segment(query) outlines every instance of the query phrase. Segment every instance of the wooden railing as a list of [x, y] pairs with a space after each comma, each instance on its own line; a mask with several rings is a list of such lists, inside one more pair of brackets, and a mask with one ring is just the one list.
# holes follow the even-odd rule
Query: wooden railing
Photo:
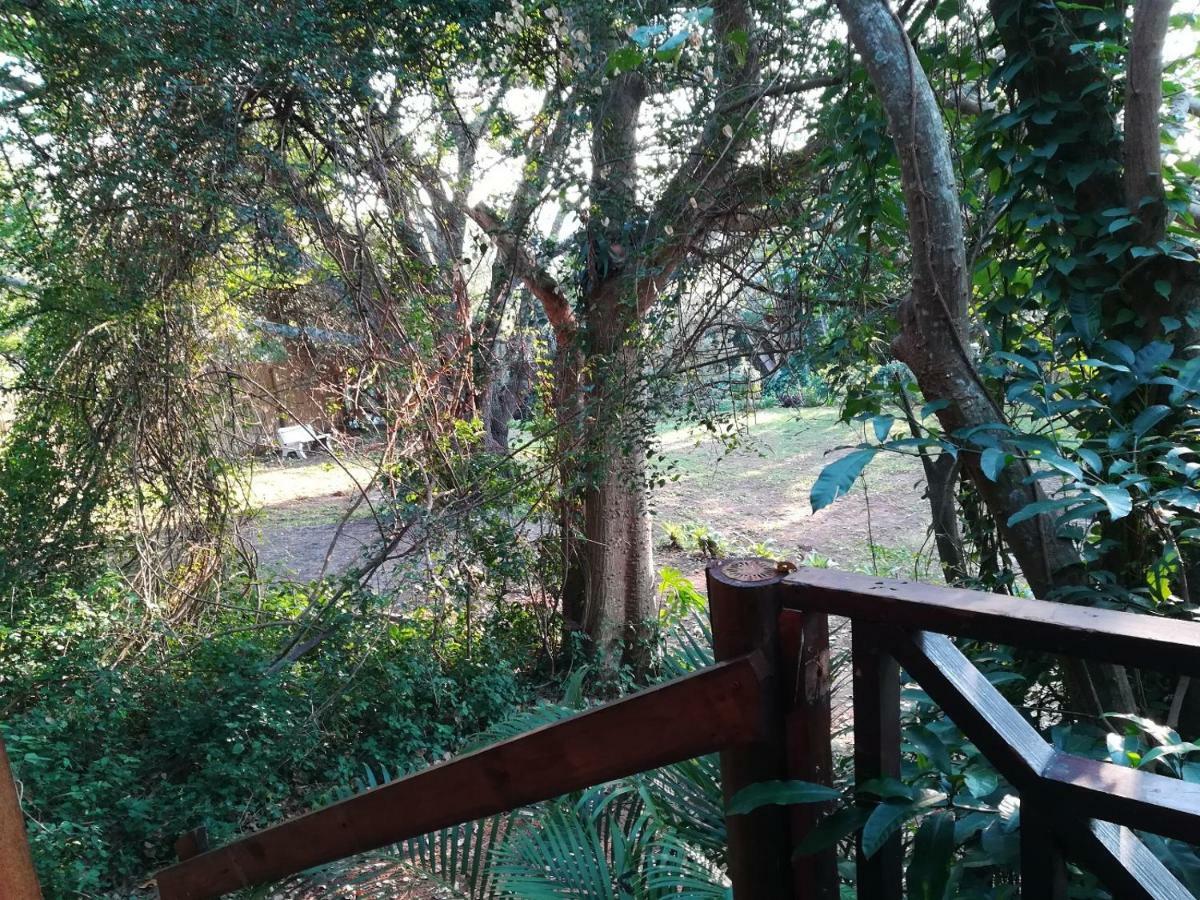
[[[900, 665], [1022, 795], [1021, 885], [1023, 898], [1066, 898], [1066, 858], [1090, 870], [1119, 898], [1184, 898], [1192, 896], [1134, 834], [1133, 828], [1191, 842], [1200, 841], [1200, 786], [1065, 753], [1046, 744], [1030, 724], [960, 652], [950, 637], [970, 638], [1200, 678], [1200, 625], [812, 569], [782, 575], [766, 560], [731, 560], [709, 567], [708, 583], [716, 662], [715, 666], [462, 757], [208, 851], [193, 834], [179, 841], [181, 861], [156, 875], [163, 900], [212, 897], [437, 830], [706, 753], [720, 752], [725, 799], [751, 783], [790, 778], [829, 783], [832, 775], [828, 614], [850, 618], [852, 631], [855, 781], [900, 774]], [[770, 806], [728, 818], [729, 874], [737, 900], [837, 899], [838, 879], [833, 851], [802, 857], [792, 852], [825, 810], [810, 806]], [[903, 895], [901, 837], [896, 835], [876, 854], [857, 858], [858, 896], [872, 900], [897, 900]]]

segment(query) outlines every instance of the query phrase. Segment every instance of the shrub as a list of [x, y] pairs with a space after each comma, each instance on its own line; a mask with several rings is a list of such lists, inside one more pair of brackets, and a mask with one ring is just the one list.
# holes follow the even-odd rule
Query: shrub
[[480, 624], [468, 651], [461, 620], [420, 609], [402, 616], [346, 615], [318, 650], [275, 677], [263, 675], [278, 649], [279, 630], [262, 625], [291, 618], [302, 596], [297, 590], [281, 590], [267, 597], [261, 610], [224, 616], [203, 634], [171, 634], [153, 652], [114, 662], [110, 656], [130, 601], [109, 581], [86, 593], [54, 597], [26, 608], [71, 610], [62, 620], [35, 626], [30, 622], [0, 628], [0, 676], [9, 706], [0, 727], [23, 790], [34, 855], [48, 896], [92, 895], [117, 890], [170, 861], [177, 834], [204, 823], [218, 842], [239, 830], [260, 827], [324, 799], [332, 785], [343, 784], [368, 760], [387, 759], [417, 770], [455, 750], [462, 740], [509, 713], [527, 694], [507, 631], [521, 627], [511, 609]]

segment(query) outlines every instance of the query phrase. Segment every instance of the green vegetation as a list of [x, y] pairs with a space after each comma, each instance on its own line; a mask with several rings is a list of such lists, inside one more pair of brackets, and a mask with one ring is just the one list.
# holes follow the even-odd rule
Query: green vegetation
[[[51, 897], [126, 896], [167, 858], [176, 833], [206, 822], [216, 841], [436, 760], [486, 736], [655, 681], [704, 662], [702, 567], [712, 557], [756, 555], [1186, 621], [1200, 619], [1200, 229], [1199, 22], [1164, 0], [1128, 3], [817, 0], [654, 4], [533, 0], [16, 0], [0, 6], [0, 731], [13, 759], [40, 871]], [[725, 889], [716, 775], [710, 761], [682, 765], [529, 810], [473, 878], [520, 897], [552, 894], [551, 875], [589, 896], [721, 896]], [[782, 787], [784, 797], [844, 800], [820, 832], [843, 849], [903, 834], [911, 896], [1007, 898], [1017, 891], [1015, 795], [928, 698], [906, 686], [904, 776], [897, 782]], [[1200, 692], [1187, 681], [1062, 657], [1051, 659], [970, 643], [964, 650], [1051, 741], [1117, 764], [1196, 782]], [[1185, 882], [1196, 884], [1196, 851], [1160, 841], [1149, 844]], [[282, 459], [278, 428], [312, 424], [308, 459]], [[457, 864], [417, 850], [414, 864], [444, 875]], [[1072, 891], [1094, 897], [1096, 886], [1073, 871]]]
[[530, 623], [521, 609], [496, 609], [478, 626], [468, 650], [462, 617], [445, 617], [425, 608], [392, 613], [382, 598], [363, 595], [355, 600], [363, 614], [342, 619], [323, 653], [272, 677], [262, 675], [277, 651], [276, 633], [310, 601], [306, 590], [281, 586], [256, 599], [230, 591], [226, 610], [195, 626], [161, 633], [148, 652], [134, 643], [146, 639], [138, 624], [138, 600], [111, 578], [77, 591], [64, 588], [30, 605], [30, 619], [7, 622], [0, 630], [0, 678], [6, 700], [0, 731], [22, 780], [33, 848], [47, 897], [92, 896], [143, 881], [147, 873], [170, 860], [173, 841], [186, 830], [205, 824], [217, 841], [326, 801], [367, 766], [388, 759], [399, 774], [436, 761], [531, 697]]

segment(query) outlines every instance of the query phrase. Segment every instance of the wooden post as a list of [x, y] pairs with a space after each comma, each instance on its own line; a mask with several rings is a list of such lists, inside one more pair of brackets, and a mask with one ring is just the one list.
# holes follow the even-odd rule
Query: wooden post
[[[876, 626], [856, 620], [852, 622], [852, 643], [855, 782], [860, 785], [871, 779], [883, 777], [899, 778], [900, 772], [900, 687], [898, 665], [881, 640]], [[901, 900], [903, 894], [902, 871], [902, 847], [897, 833], [868, 859], [862, 852], [860, 836], [857, 852], [857, 888], [860, 896], [874, 900]]]
[[[785, 610], [779, 618], [783, 677], [783, 700], [787, 748], [788, 778], [833, 786], [831, 687], [828, 617], [824, 612], [796, 612]], [[836, 847], [818, 853], [792, 857], [794, 896], [808, 900], [838, 900], [840, 892]], [[798, 804], [790, 807], [791, 845], [796, 847], [837, 804], [831, 802], [822, 804]]]
[[[787, 778], [787, 751], [782, 699], [779, 628], [781, 597], [775, 588], [780, 579], [773, 562], [761, 559], [735, 559], [711, 563], [706, 572], [715, 659], [721, 662], [759, 649], [767, 670], [762, 683], [762, 714], [764, 726], [762, 739], [721, 752], [720, 759], [724, 799], [727, 804], [741, 789], [756, 783]], [[788, 900], [793, 897], [789, 813], [786, 807], [771, 805], [744, 815], [727, 816], [728, 848], [728, 871], [736, 900]]]
[[29, 847], [20, 802], [2, 737], [0, 739], [0, 897], [9, 900], [41, 900], [42, 896]]
[[1058, 847], [1058, 837], [1055, 832], [1053, 810], [1040, 797], [1036, 798], [1023, 791], [1021, 797], [1020, 853], [1021, 888], [1020, 900], [1066, 900], [1068, 893], [1067, 872], [1064, 859]]

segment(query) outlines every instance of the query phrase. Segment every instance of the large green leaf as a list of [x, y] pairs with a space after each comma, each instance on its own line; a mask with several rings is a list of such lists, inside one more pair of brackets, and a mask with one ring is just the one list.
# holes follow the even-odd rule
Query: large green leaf
[[863, 828], [862, 839], [862, 849], [865, 856], [871, 857], [909, 820], [925, 810], [944, 803], [947, 799], [945, 793], [929, 790], [922, 790], [914, 800], [906, 800], [895, 798], [883, 801], [874, 809]]
[[1117, 520], [1129, 514], [1132, 510], [1132, 499], [1128, 491], [1120, 486], [1108, 484], [1088, 486], [1088, 491], [1103, 501], [1112, 519]]
[[862, 827], [870, 818], [872, 811], [864, 807], [856, 806], [847, 806], [822, 819], [797, 846], [794, 853], [799, 856], [812, 854], [830, 848]]
[[980, 462], [982, 471], [989, 480], [995, 482], [1007, 464], [1009, 455], [1002, 449], [990, 447], [982, 451]]
[[756, 783], [748, 786], [737, 793], [729, 802], [727, 812], [734, 815], [745, 814], [766, 805], [782, 805], [805, 804], [826, 802], [841, 799], [841, 794], [836, 789], [823, 785], [798, 780], [782, 781], [777, 780]]
[[909, 900], [943, 900], [949, 880], [955, 852], [955, 818], [950, 812], [936, 812], [926, 817], [921, 823], [914, 840], [912, 858], [907, 870], [906, 877]]
[[810, 493], [811, 509], [815, 512], [831, 504], [840, 496], [846, 493], [877, 452], [877, 448], [869, 447], [855, 450], [826, 465], [820, 474]]

